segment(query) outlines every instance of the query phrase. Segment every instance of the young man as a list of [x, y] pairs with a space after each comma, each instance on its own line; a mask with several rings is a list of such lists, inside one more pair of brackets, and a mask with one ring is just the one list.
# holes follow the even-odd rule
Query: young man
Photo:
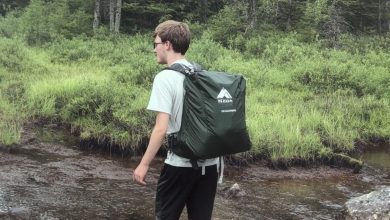
[[[189, 159], [181, 157], [168, 150], [167, 158], [161, 172], [157, 187], [155, 206], [156, 218], [160, 220], [178, 220], [185, 205], [187, 207], [188, 219], [193, 220], [204, 220], [211, 219], [218, 177], [217, 168], [218, 158], [197, 161], [199, 169], [194, 169]], [[151, 162], [155, 156], [163, 142], [164, 138], [168, 135], [179, 131], [181, 124], [184, 94], [183, 83], [185, 76], [178, 72], [170, 70], [163, 70], [155, 76], [151, 95], [147, 109], [156, 112], [156, 119], [147, 149], [138, 167], [134, 171], [133, 180], [142, 185], [146, 185], [145, 178]], [[169, 20], [158, 25], [155, 30], [154, 35], [154, 51], [158, 63], [170, 66], [175, 63], [179, 63], [192, 68], [194, 67], [185, 59], [185, 54], [189, 47], [191, 35], [187, 24], [180, 22]]]

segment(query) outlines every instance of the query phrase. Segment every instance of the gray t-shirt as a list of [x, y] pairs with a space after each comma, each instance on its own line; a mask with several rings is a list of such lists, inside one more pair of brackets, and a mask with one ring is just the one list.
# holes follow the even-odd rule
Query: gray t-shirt
[[[185, 90], [184, 92], [183, 83], [185, 76], [178, 72], [170, 70], [163, 70], [156, 75], [153, 82], [152, 92], [150, 98], [147, 109], [158, 112], [163, 112], [169, 114], [170, 116], [168, 124], [167, 134], [178, 132], [180, 128], [183, 110], [183, 101]], [[181, 157], [177, 155], [170, 151], [168, 153], [165, 163], [173, 166], [182, 167], [190, 167], [192, 166], [189, 159]], [[215, 158], [197, 162], [199, 166], [205, 166], [214, 165], [218, 163], [218, 158]], [[178, 63], [183, 64], [191, 68], [192, 66], [187, 60], [182, 59], [173, 63]]]

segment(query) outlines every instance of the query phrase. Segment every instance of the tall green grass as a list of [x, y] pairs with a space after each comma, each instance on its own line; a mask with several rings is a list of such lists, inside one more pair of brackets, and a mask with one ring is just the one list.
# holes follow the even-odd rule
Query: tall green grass
[[10, 103], [5, 99], [3, 97], [1, 93], [0, 94], [0, 147], [8, 147], [16, 144], [20, 142], [22, 128], [23, 116], [12, 103]]
[[[378, 48], [355, 52], [348, 47], [338, 50], [323, 49], [320, 44], [301, 43], [295, 35], [279, 35], [273, 38], [255, 37], [242, 46], [241, 50], [228, 49], [213, 41], [206, 32], [203, 36], [193, 42], [187, 55], [188, 59], [198, 62], [206, 69], [243, 74], [247, 80], [247, 123], [253, 144], [252, 155], [264, 157], [274, 161], [282, 160], [286, 161], [295, 160], [315, 161], [336, 153], [349, 154], [356, 150], [356, 142], [380, 139], [390, 141], [390, 100], [390, 56], [387, 50]], [[1, 54], [0, 63], [4, 70], [0, 72], [1, 109], [0, 116], [8, 120], [2, 120], [0, 140], [5, 144], [14, 143], [18, 141], [21, 124], [17, 112], [24, 112], [26, 120], [32, 118], [70, 124], [73, 130], [84, 140], [94, 140], [100, 143], [119, 147], [123, 150], [139, 151], [141, 143], [148, 137], [154, 121], [153, 114], [145, 110], [149, 98], [153, 77], [163, 67], [156, 64], [151, 45], [152, 37], [145, 35], [105, 37], [98, 35], [92, 38], [80, 37], [71, 40], [59, 38], [42, 47], [29, 47], [22, 40], [0, 39]]]

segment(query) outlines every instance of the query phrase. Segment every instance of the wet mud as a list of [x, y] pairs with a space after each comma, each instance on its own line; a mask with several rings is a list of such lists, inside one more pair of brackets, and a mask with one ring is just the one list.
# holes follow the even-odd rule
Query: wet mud
[[[132, 172], [141, 158], [135, 157], [123, 157], [103, 152], [80, 150], [78, 138], [53, 125], [42, 127], [27, 127], [23, 133], [22, 145], [0, 151], [0, 219], [126, 219], [131, 220], [154, 219], [154, 194], [160, 170], [163, 163], [161, 158], [155, 160], [152, 164], [146, 180], [149, 184], [145, 187], [134, 184], [131, 178]], [[363, 155], [363, 160], [368, 161], [359, 174], [353, 174], [351, 169], [322, 166], [311, 168], [292, 167], [286, 170], [272, 170], [260, 162], [241, 167], [233, 166], [226, 167], [224, 183], [219, 186], [216, 198], [213, 219], [217, 220], [234, 219], [332, 219], [341, 212], [344, 203], [350, 198], [361, 195], [390, 184], [390, 146], [385, 146], [380, 150]], [[243, 193], [236, 196], [226, 196], [226, 189], [236, 183], [239, 185]], [[181, 219], [187, 219], [184, 212]]]

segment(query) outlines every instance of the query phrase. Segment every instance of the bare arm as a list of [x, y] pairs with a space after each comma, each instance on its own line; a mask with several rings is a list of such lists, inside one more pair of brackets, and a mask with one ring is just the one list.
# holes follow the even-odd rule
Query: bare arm
[[134, 171], [133, 176], [133, 180], [142, 185], [146, 185], [145, 178], [151, 162], [154, 158], [161, 146], [164, 138], [166, 134], [167, 128], [168, 128], [169, 114], [161, 112], [158, 112], [156, 118], [155, 126], [154, 126], [147, 149], [140, 163], [136, 169]]

